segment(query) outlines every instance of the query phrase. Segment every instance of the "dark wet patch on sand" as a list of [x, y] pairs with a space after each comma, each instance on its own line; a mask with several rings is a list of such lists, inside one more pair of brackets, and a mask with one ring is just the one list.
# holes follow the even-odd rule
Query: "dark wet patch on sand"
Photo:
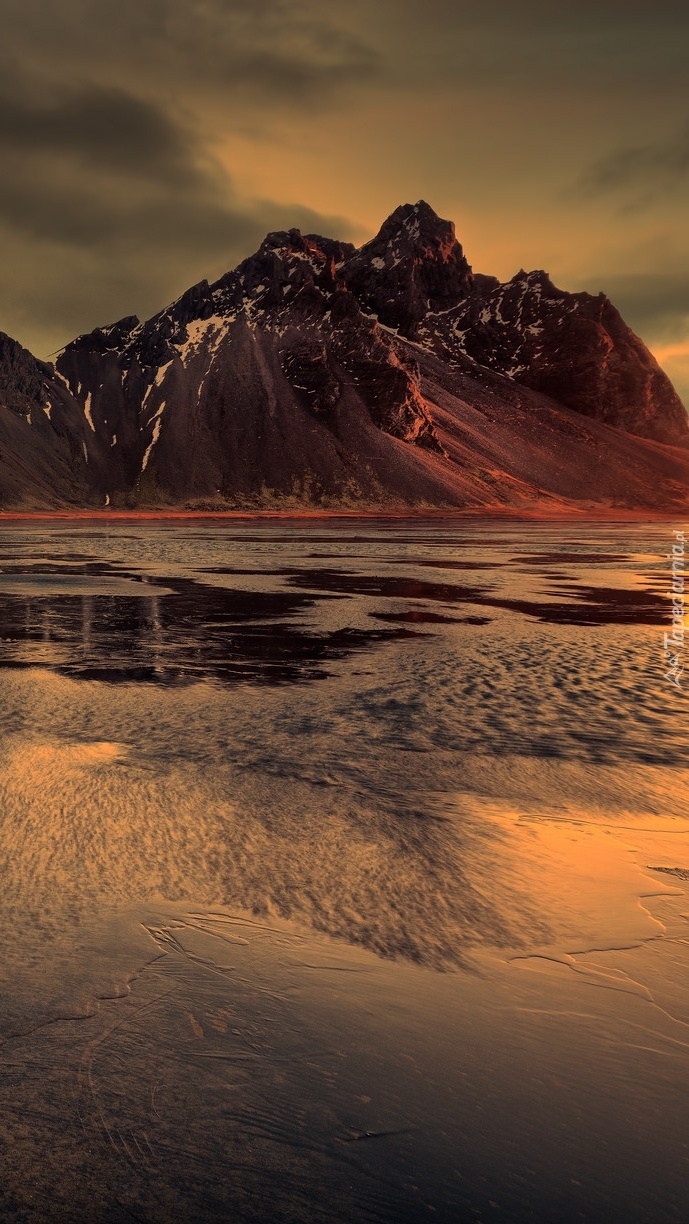
[[487, 561], [480, 557], [470, 560], [462, 560], [454, 558], [440, 558], [402, 557], [390, 554], [360, 555], [348, 554], [345, 559], [341, 553], [314, 553], [307, 554], [310, 559], [348, 561], [363, 561], [396, 566], [424, 567], [452, 571], [480, 571], [488, 569], [504, 568], [501, 561]]
[[667, 618], [668, 604], [665, 598], [647, 591], [607, 587], [575, 587], [563, 592], [567, 602], [512, 599], [491, 593], [484, 587], [434, 582], [391, 576], [373, 576], [330, 570], [283, 571], [291, 585], [312, 590], [392, 598], [437, 601], [445, 604], [464, 603], [515, 611], [547, 623], [560, 624], [662, 624]]
[[[567, 587], [556, 600], [513, 598], [492, 586], [422, 579], [400, 574], [356, 573], [344, 569], [215, 567], [205, 573], [255, 575], [270, 580], [283, 579], [283, 589], [242, 590], [181, 577], [154, 578], [117, 564], [89, 559], [83, 554], [4, 566], [7, 590], [0, 597], [0, 667], [42, 666], [85, 680], [183, 685], [209, 679], [229, 685], [249, 681], [271, 684], [303, 682], [327, 677], [332, 663], [385, 642], [420, 636], [415, 627], [460, 623], [481, 626], [493, 619], [478, 610], [496, 608], [559, 625], [663, 624], [669, 611], [666, 597], [649, 591], [577, 585], [570, 577], [557, 576]], [[333, 630], [298, 623], [325, 601], [354, 598], [407, 601], [413, 606], [356, 608], [386, 626], [341, 625]], [[434, 603], [444, 605], [436, 612], [427, 606]], [[117, 579], [122, 589], [108, 589]], [[403, 563], [419, 564], [417, 556]], [[445, 564], [428, 558], [428, 565]]]
[[480, 602], [486, 594], [486, 587], [433, 582], [403, 577], [355, 574], [337, 570], [317, 570], [302, 569], [281, 571], [289, 579], [290, 585], [303, 589], [368, 596], [380, 596], [390, 598], [423, 599], [446, 603], [461, 602]]
[[413, 623], [446, 623], [480, 625], [490, 624], [491, 618], [478, 616], [457, 617], [444, 615], [424, 609], [409, 609], [401, 612], [370, 612], [369, 616], [375, 619], [388, 622]]
[[345, 627], [324, 633], [284, 622], [315, 607], [314, 596], [293, 592], [262, 592], [225, 589], [174, 577], [161, 587], [148, 579], [141, 595], [73, 594], [46, 595], [27, 593], [0, 596], [0, 619], [4, 629], [0, 646], [0, 667], [44, 666], [73, 678], [114, 683], [129, 682], [182, 685], [210, 679], [232, 684], [248, 681], [271, 684], [302, 682], [328, 676], [328, 665], [383, 642], [419, 635], [407, 628], [365, 629]]
[[620, 553], [597, 553], [584, 551], [565, 551], [537, 552], [518, 554], [510, 558], [509, 564], [524, 564], [539, 563], [547, 565], [566, 563], [577, 564], [581, 566], [598, 565], [620, 565], [629, 563], [633, 558]]
[[614, 623], [662, 625], [668, 616], [668, 600], [647, 590], [606, 587], [572, 587], [561, 593], [575, 603], [547, 605], [530, 604], [513, 601], [511, 605], [520, 610], [528, 610], [529, 615], [538, 615], [539, 619], [568, 624], [588, 623], [595, 624]]

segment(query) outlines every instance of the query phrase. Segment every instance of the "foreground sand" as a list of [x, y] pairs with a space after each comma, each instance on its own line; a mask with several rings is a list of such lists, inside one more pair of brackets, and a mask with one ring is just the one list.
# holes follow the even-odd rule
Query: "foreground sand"
[[390, 961], [275, 919], [162, 905], [102, 919], [81, 937], [92, 949], [92, 972], [103, 973], [115, 949], [137, 941], [142, 965], [127, 989], [123, 975], [90, 1018], [59, 1020], [5, 1041], [0, 1071], [3, 1099], [3, 1185], [0, 1200], [6, 1219], [169, 1220], [415, 1221], [497, 1220], [679, 1222], [689, 1190], [686, 1135], [689, 1121], [689, 953], [686, 878], [644, 867], [689, 863], [689, 822], [676, 823], [670, 832], [589, 827], [574, 820], [557, 827], [494, 813], [522, 849], [516, 880], [559, 936], [557, 943], [476, 953], [465, 970], [445, 974]]
[[418, 523], [178, 526], [174, 521], [127, 526], [13, 523], [3, 532], [0, 662], [0, 1217], [20, 1221], [254, 1222], [404, 1224], [501, 1220], [514, 1224], [683, 1224], [689, 1192], [689, 931], [686, 889], [689, 876], [686, 695], [664, 677], [662, 642], [667, 613], [668, 527]]

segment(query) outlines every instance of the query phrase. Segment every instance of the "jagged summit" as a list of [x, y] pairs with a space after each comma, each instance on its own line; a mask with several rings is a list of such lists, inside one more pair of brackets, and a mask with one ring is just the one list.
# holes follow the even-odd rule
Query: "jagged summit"
[[470, 293], [473, 283], [472, 271], [456, 238], [454, 223], [440, 218], [424, 200], [414, 204], [401, 205], [387, 219], [376, 236], [348, 259], [341, 270], [341, 279], [360, 301], [363, 308], [374, 312], [385, 325], [399, 330], [410, 337], [414, 336], [419, 323], [429, 311], [440, 311], [455, 305]]
[[268, 234], [255, 253], [212, 283], [202, 279], [146, 322], [131, 315], [78, 338], [62, 350], [54, 371], [7, 338], [0, 337], [0, 505], [31, 497], [46, 504], [248, 507], [351, 506], [356, 507], [594, 505], [686, 507], [689, 481], [689, 433], [686, 414], [663, 371], [604, 295], [571, 294], [557, 288], [545, 272], [520, 270], [508, 282], [472, 271], [451, 223], [422, 200], [396, 208], [372, 239], [361, 247], [293, 229]]
[[375, 238], [365, 245], [362, 250], [380, 242], [394, 245], [400, 242], [407, 242], [419, 250], [436, 251], [446, 259], [458, 246], [453, 222], [442, 219], [426, 201], [421, 200], [414, 204], [404, 204], [397, 207], [384, 222]]

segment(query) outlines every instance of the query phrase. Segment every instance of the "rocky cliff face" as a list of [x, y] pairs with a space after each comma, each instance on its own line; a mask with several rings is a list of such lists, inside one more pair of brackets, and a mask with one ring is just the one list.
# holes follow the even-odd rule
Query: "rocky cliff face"
[[461, 246], [456, 240], [454, 225], [439, 218], [425, 201], [413, 205], [402, 205], [388, 218], [375, 238], [345, 260], [338, 270], [338, 279], [356, 296], [363, 310], [374, 313], [383, 325], [399, 330], [406, 337], [414, 339], [419, 325], [425, 317], [455, 306], [469, 295], [474, 285], [474, 278]]
[[[485, 506], [567, 502], [655, 506], [684, 504], [689, 476], [689, 433], [685, 411], [651, 355], [604, 297], [563, 293], [542, 273], [519, 273], [507, 284], [472, 273], [451, 226], [422, 202], [397, 208], [374, 239], [361, 249], [294, 230], [268, 235], [258, 252], [212, 285], [203, 280], [145, 324], [132, 316], [78, 338], [60, 354], [55, 372], [6, 339], [0, 342], [0, 425], [11, 417], [23, 439], [27, 496], [31, 495], [33, 453], [40, 439], [59, 459], [53, 499], [97, 505], [246, 507], [351, 506]], [[4, 502], [14, 495], [9, 486], [0, 486]], [[40, 480], [36, 500], [47, 496]]]
[[50, 365], [39, 361], [13, 339], [0, 332], [0, 506], [60, 506], [66, 504], [80, 504], [90, 496], [85, 450], [82, 445], [83, 411]]
[[556, 289], [545, 272], [520, 272], [506, 284], [486, 280], [445, 314], [427, 313], [421, 328], [420, 341], [452, 361], [460, 354], [529, 388], [542, 392], [567, 407], [635, 434], [672, 444], [689, 445], [686, 411], [670, 383], [642, 341], [627, 326], [605, 295], [571, 294]]

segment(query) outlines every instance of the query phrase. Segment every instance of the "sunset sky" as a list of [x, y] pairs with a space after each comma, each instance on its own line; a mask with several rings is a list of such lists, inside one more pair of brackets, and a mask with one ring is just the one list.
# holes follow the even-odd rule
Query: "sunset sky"
[[203, 276], [214, 278], [256, 248], [266, 231], [290, 226], [365, 242], [397, 204], [424, 198], [454, 223], [474, 269], [507, 278], [520, 268], [544, 267], [562, 288], [607, 292], [636, 331], [651, 345], [689, 403], [689, 105], [686, 64], [689, 7], [673, 0], [497, 0], [489, 5], [449, 0], [98, 0], [4, 0], [0, 77], [0, 267], [0, 327], [43, 357], [78, 333], [126, 314], [149, 315]]

